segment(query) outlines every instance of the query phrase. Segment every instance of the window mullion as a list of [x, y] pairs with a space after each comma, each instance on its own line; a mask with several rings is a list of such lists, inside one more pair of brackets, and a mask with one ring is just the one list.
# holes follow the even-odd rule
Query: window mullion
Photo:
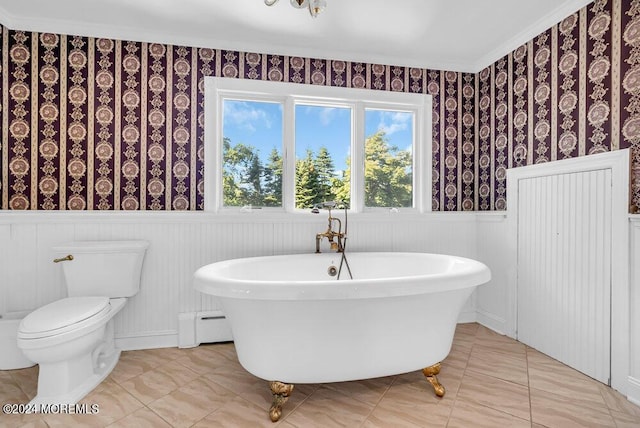
[[283, 206], [287, 212], [293, 212], [295, 209], [295, 122], [295, 101], [294, 97], [287, 97], [284, 102], [283, 122], [283, 167], [282, 188]]
[[363, 103], [359, 102], [354, 104], [353, 113], [352, 139], [351, 148], [351, 209], [356, 212], [362, 212], [364, 208], [364, 157], [365, 127], [365, 112]]

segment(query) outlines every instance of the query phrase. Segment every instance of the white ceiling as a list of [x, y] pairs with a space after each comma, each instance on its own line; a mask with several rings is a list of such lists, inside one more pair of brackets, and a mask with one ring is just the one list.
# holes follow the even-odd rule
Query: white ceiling
[[291, 7], [288, 0], [280, 0], [275, 6], [267, 7], [262, 0], [0, 0], [0, 23], [12, 29], [109, 38], [264, 53], [355, 61], [445, 70], [477, 72], [587, 4], [590, 0], [327, 0], [327, 9], [314, 20], [307, 11]]

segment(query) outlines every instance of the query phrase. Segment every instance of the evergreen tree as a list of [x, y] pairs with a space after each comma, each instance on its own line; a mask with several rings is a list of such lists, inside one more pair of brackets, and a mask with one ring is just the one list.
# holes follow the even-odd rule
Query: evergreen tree
[[275, 148], [273, 148], [269, 156], [267, 164], [264, 169], [264, 200], [265, 206], [282, 206], [282, 175], [283, 161], [279, 151]]
[[308, 148], [304, 159], [298, 159], [296, 162], [295, 198], [296, 208], [312, 208], [314, 204], [318, 202], [318, 177], [313, 156], [313, 152]]
[[315, 158], [314, 163], [317, 179], [317, 192], [314, 203], [318, 203], [324, 201], [335, 200], [334, 184], [335, 180], [335, 173], [333, 161], [326, 147], [321, 147]]
[[[233, 145], [226, 136], [223, 140], [223, 200], [225, 206], [242, 206], [250, 204], [256, 206], [280, 206], [282, 199], [283, 158], [276, 148], [271, 151], [266, 166], [262, 164], [258, 152], [253, 146], [242, 144]], [[371, 207], [412, 207], [412, 156], [410, 151], [401, 150], [389, 144], [382, 130], [366, 138], [365, 147], [365, 205]], [[307, 149], [305, 158], [296, 160], [295, 171], [295, 207], [304, 209], [313, 207], [316, 203], [331, 200], [350, 202], [351, 157], [347, 157], [347, 166], [340, 177], [336, 177], [333, 159], [326, 148], [322, 146], [316, 157], [311, 149]]]

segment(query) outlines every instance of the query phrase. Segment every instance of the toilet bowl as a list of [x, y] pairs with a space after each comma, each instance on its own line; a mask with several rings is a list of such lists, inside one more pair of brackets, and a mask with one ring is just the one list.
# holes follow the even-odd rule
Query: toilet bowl
[[12, 370], [26, 368], [36, 364], [27, 358], [17, 345], [17, 333], [20, 322], [30, 311], [20, 311], [18, 312], [5, 312], [0, 315], [0, 370]]
[[72, 243], [55, 249], [65, 254], [63, 269], [69, 297], [52, 302], [32, 312], [21, 321], [17, 335], [17, 344], [27, 358], [39, 364], [38, 391], [31, 404], [75, 404], [105, 379], [116, 365], [121, 351], [115, 347], [113, 318], [125, 305], [128, 297], [135, 295], [139, 288], [142, 260], [148, 243], [140, 241], [103, 241], [86, 243]]

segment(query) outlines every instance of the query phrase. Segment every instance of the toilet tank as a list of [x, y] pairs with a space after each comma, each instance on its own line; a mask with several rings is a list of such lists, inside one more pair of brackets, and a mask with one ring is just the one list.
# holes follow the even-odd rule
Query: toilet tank
[[133, 296], [139, 291], [142, 265], [146, 249], [149, 245], [147, 241], [133, 240], [125, 241], [77, 241], [59, 245], [53, 248], [56, 259], [71, 255], [74, 260], [66, 260], [59, 262], [62, 267], [69, 297], [80, 296], [104, 296], [112, 298]]

